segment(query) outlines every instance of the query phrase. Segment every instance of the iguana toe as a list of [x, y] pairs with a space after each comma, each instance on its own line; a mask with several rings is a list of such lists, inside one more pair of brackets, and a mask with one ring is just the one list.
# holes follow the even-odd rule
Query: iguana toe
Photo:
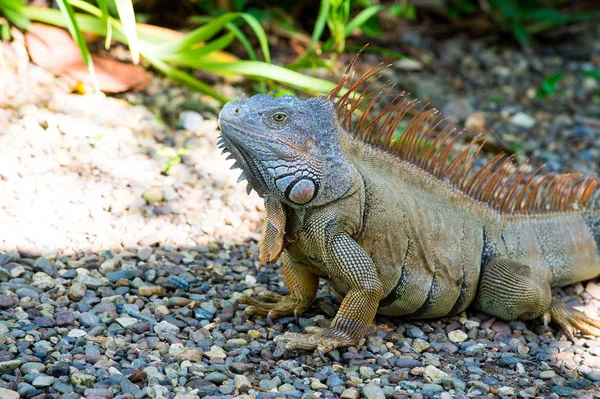
[[575, 334], [578, 330], [584, 334], [596, 336], [600, 336], [600, 321], [589, 317], [585, 314], [565, 304], [559, 300], [553, 299], [548, 312], [552, 321], [560, 326], [568, 337], [573, 341], [575, 340]]
[[283, 317], [294, 315], [297, 317], [305, 311], [310, 305], [310, 303], [303, 303], [303, 301], [291, 296], [284, 296], [266, 291], [259, 295], [261, 300], [257, 300], [247, 296], [241, 297], [237, 303], [249, 305], [245, 310], [245, 314], [248, 316], [259, 316], [267, 318], [268, 323], [272, 323], [273, 320]]
[[284, 345], [285, 349], [290, 350], [304, 349], [305, 350], [316, 350], [321, 355], [327, 353], [340, 347], [344, 347], [356, 345], [359, 341], [356, 339], [348, 339], [333, 335], [330, 329], [326, 328], [310, 327], [306, 327], [305, 333], [294, 333], [288, 332], [275, 338], [274, 341], [279, 344], [280, 343]]

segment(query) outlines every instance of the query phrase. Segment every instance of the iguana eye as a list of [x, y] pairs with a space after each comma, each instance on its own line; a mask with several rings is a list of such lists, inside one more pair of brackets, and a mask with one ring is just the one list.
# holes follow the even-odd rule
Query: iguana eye
[[273, 114], [272, 117], [271, 117], [274, 122], [281, 123], [287, 118], [287, 116], [286, 114], [282, 112], [280, 112]]

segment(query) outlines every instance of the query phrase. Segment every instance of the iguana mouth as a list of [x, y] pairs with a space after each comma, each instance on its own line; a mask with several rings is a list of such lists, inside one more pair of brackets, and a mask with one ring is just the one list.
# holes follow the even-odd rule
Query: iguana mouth
[[[236, 143], [234, 138], [227, 134], [227, 128], [228, 127], [233, 129], [239, 134], [239, 129], [231, 123], [220, 118], [219, 121], [219, 126], [221, 129], [221, 134], [217, 143], [218, 148], [221, 148], [223, 154], [229, 153], [227, 159], [236, 159], [231, 169], [239, 168], [243, 171], [238, 179], [238, 183], [247, 179], [247, 191], [249, 194], [253, 188], [261, 198], [267, 194], [267, 185], [260, 171], [260, 167], [256, 163], [242, 145]], [[222, 126], [227, 123], [226, 127]]]

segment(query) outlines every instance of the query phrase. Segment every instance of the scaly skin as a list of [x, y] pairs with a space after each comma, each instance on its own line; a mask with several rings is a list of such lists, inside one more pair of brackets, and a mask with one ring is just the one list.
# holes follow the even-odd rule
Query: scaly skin
[[320, 278], [325, 278], [344, 299], [328, 330], [310, 329], [304, 334], [288, 333], [276, 338], [290, 349], [316, 349], [324, 353], [339, 347], [356, 345], [366, 333], [376, 314], [417, 318], [434, 318], [455, 314], [472, 305], [483, 311], [504, 319], [550, 317], [572, 337], [576, 330], [600, 336], [600, 323], [552, 298], [550, 288], [592, 278], [600, 274], [598, 243], [600, 239], [600, 214], [593, 210], [529, 214], [504, 214], [409, 162], [368, 144], [342, 129], [332, 102], [321, 97], [304, 101], [290, 95], [276, 99], [262, 94], [230, 103], [222, 109], [219, 119], [225, 146], [235, 157], [252, 187], [265, 198], [267, 215], [259, 248], [261, 262], [274, 262], [283, 252], [283, 272], [291, 295], [283, 297], [266, 292], [259, 300], [245, 297], [239, 301], [248, 305], [247, 314], [273, 318], [302, 314], [314, 300]]

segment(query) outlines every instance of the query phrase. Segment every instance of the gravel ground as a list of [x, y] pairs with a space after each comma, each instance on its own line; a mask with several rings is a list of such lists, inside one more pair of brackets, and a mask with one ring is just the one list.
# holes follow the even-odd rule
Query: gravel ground
[[[8, 68], [0, 69], [0, 193], [0, 398], [190, 398], [203, 397], [304, 398], [333, 397], [350, 398], [581, 397], [600, 397], [600, 339], [581, 338], [574, 344], [537, 322], [505, 322], [474, 312], [427, 322], [405, 322], [378, 316], [374, 330], [359, 347], [333, 351], [324, 360], [310, 352], [287, 353], [272, 343], [275, 335], [313, 325], [327, 326], [338, 304], [325, 284], [314, 307], [298, 320], [286, 318], [269, 327], [263, 319], [247, 320], [233, 306], [241, 294], [256, 294], [265, 289], [287, 293], [278, 266], [258, 267], [257, 241], [263, 210], [260, 199], [235, 182], [237, 177], [216, 148], [215, 103], [156, 78], [146, 93], [114, 97], [66, 94], [62, 83], [20, 57], [19, 43], [14, 43]], [[600, 101], [599, 82], [580, 73], [598, 67], [600, 47], [592, 32], [570, 43], [581, 57], [559, 57], [560, 48], [541, 55], [525, 54], [494, 41], [455, 39], [439, 41], [419, 36], [406, 37], [435, 61], [437, 71], [425, 71], [418, 64], [397, 63], [393, 73], [406, 87], [471, 127], [487, 124], [521, 157], [547, 163], [552, 170], [595, 170], [599, 157]], [[556, 291], [565, 300], [597, 318], [600, 305], [600, 285], [591, 282]], [[557, 94], [541, 100], [534, 95], [544, 76], [564, 69]]]

